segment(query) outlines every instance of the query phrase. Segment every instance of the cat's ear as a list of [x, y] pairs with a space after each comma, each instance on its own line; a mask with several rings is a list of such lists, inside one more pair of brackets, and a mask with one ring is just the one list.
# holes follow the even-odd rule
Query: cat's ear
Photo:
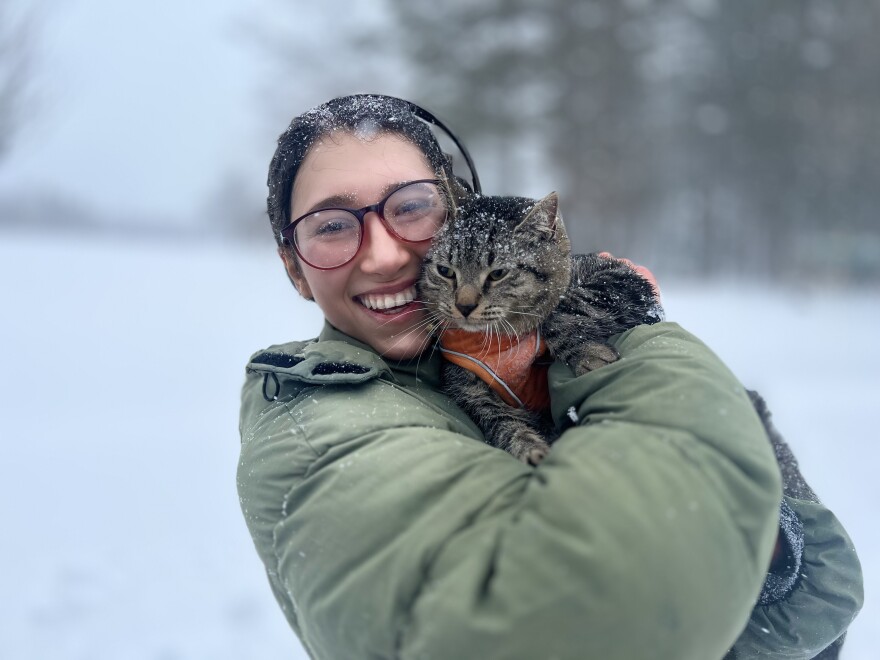
[[554, 238], [561, 224], [558, 214], [558, 197], [556, 192], [552, 192], [534, 205], [519, 225], [515, 228], [515, 232], [525, 231], [538, 233], [542, 238], [549, 239]]

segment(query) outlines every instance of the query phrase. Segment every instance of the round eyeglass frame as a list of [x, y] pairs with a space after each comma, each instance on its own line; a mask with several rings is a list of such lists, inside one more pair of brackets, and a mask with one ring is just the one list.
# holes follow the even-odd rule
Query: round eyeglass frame
[[[396, 193], [402, 189], [414, 184], [425, 183], [435, 184], [445, 199], [447, 195], [442, 182], [438, 179], [418, 179], [400, 183], [383, 198], [379, 202], [356, 209], [341, 207], [328, 207], [315, 209], [291, 221], [280, 230], [279, 234], [283, 244], [292, 246], [299, 258], [309, 266], [318, 270], [333, 270], [341, 267], [351, 262], [359, 252], [363, 243], [365, 218], [368, 213], [375, 212], [382, 224], [389, 233], [399, 241], [407, 243], [422, 243], [433, 238], [448, 218], [449, 209], [446, 210], [446, 216], [432, 235], [423, 239], [411, 240], [399, 235], [386, 219], [384, 213], [384, 207], [387, 201]], [[315, 265], [303, 256], [293, 236], [296, 225], [305, 219], [317, 213], [328, 211], [344, 211], [351, 214], [358, 220], [360, 227], [358, 244], [349, 258], [339, 264], [328, 267]]]

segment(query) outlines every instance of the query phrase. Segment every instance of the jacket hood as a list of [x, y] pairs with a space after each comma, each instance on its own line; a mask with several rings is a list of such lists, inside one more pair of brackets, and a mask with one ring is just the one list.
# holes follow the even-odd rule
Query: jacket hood
[[386, 361], [367, 345], [346, 335], [326, 322], [318, 338], [310, 341], [290, 342], [271, 346], [252, 355], [246, 367], [248, 372], [263, 374], [263, 394], [267, 401], [294, 394], [305, 386], [336, 385], [354, 385], [378, 378], [384, 378], [402, 385], [421, 383], [435, 388], [439, 387], [441, 360], [439, 352], [431, 349], [419, 357], [405, 361]]

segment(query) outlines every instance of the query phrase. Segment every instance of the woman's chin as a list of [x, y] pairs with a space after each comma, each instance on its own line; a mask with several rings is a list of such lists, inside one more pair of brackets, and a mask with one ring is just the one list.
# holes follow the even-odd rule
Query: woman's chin
[[400, 361], [411, 359], [420, 355], [431, 344], [431, 338], [427, 333], [421, 332], [412, 332], [409, 336], [403, 335], [396, 337], [393, 336], [388, 338], [383, 342], [384, 346], [378, 348], [382, 357], [389, 360]]
[[421, 326], [416, 329], [411, 328], [385, 335], [371, 344], [383, 358], [396, 361], [408, 360], [419, 356], [431, 344], [432, 338], [426, 327]]
[[383, 358], [398, 361], [414, 358], [421, 354], [431, 343], [430, 331], [426, 326], [425, 311], [421, 304], [413, 302], [387, 312], [380, 312], [361, 307], [361, 310], [369, 316], [375, 326], [368, 331], [373, 336], [360, 338], [373, 347]]

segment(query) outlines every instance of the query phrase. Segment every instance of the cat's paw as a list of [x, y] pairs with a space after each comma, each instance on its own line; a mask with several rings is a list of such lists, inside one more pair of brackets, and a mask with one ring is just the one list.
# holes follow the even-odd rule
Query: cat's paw
[[549, 452], [549, 445], [544, 447], [535, 447], [530, 450], [525, 460], [526, 463], [532, 466], [537, 466], [542, 462]]
[[530, 465], [535, 466], [539, 465], [550, 451], [550, 446], [539, 434], [531, 430], [524, 429], [517, 432], [511, 440], [509, 451], [516, 458]]
[[619, 360], [619, 354], [613, 347], [607, 344], [599, 342], [588, 342], [582, 346], [581, 353], [573, 367], [576, 375], [579, 376]]

